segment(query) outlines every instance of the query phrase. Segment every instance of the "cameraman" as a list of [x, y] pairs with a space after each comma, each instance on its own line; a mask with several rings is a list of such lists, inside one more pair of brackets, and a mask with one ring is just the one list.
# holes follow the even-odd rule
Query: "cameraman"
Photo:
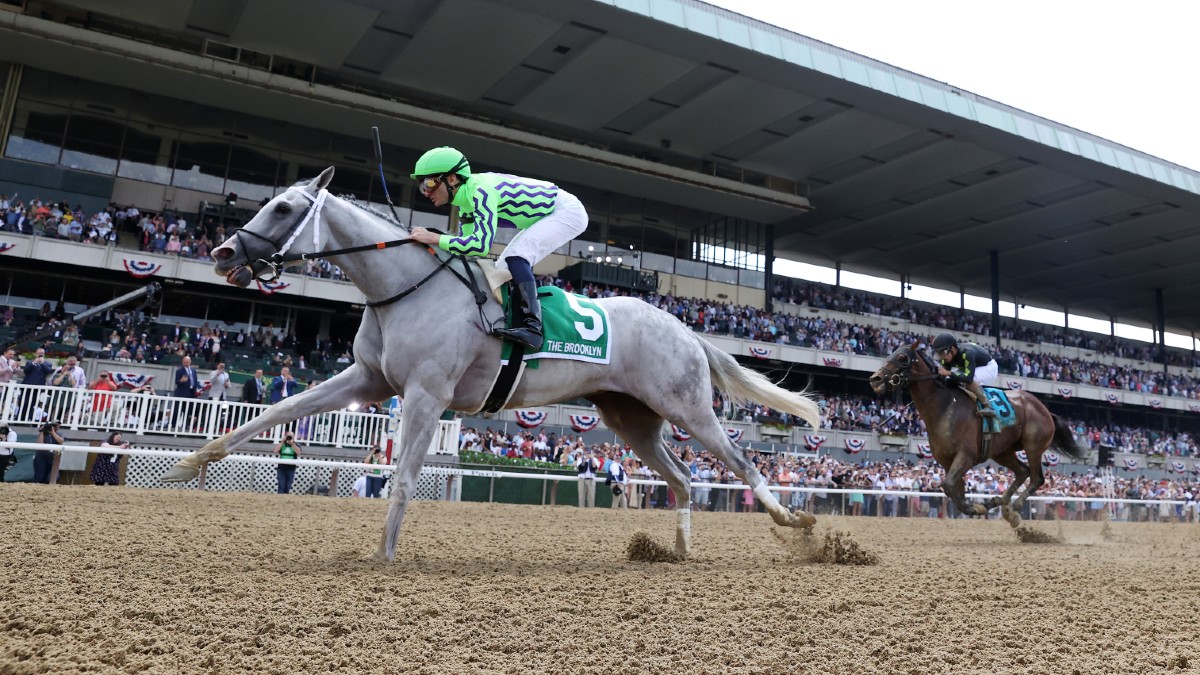
[[[4, 482], [6, 472], [10, 466], [16, 463], [15, 450], [10, 447], [0, 447], [0, 483]], [[0, 426], [0, 440], [7, 442], [15, 442], [18, 440], [16, 432], [10, 429], [9, 425]]]
[[[275, 450], [278, 457], [285, 460], [294, 460], [300, 458], [300, 446], [296, 443], [294, 432], [286, 431], [283, 438]], [[280, 463], [277, 467], [277, 493], [282, 494], [289, 494], [294, 481], [297, 465]]]
[[[57, 451], [49, 450], [36, 450], [34, 461], [34, 483], [49, 484], [55, 455]], [[61, 423], [55, 421], [44, 423], [39, 429], [38, 442], [50, 445], [61, 445], [65, 443], [64, 439], [58, 432]]]
[[591, 449], [582, 453], [575, 465], [578, 478], [578, 502], [579, 508], [594, 508], [596, 487], [595, 483], [596, 473], [600, 467], [600, 462], [595, 457]]

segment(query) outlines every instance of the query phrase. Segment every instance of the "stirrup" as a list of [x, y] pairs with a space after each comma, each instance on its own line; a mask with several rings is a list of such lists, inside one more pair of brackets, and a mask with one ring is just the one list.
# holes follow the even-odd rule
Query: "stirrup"
[[540, 350], [544, 343], [544, 337], [540, 333], [536, 333], [525, 327], [516, 327], [512, 328], [499, 328], [493, 330], [493, 334], [502, 340], [512, 343], [521, 345], [535, 352]]

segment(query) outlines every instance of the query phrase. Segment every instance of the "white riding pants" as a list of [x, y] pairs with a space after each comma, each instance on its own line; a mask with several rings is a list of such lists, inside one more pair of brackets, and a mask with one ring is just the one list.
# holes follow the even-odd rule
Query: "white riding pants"
[[584, 232], [588, 223], [588, 216], [584, 207], [577, 197], [559, 188], [554, 209], [550, 214], [516, 235], [500, 255], [494, 266], [498, 269], [507, 270], [506, 257], [519, 257], [528, 261], [531, 267]]
[[974, 380], [982, 385], [990, 385], [998, 378], [998, 364], [994, 359], [989, 361], [987, 365], [979, 367], [975, 372]]

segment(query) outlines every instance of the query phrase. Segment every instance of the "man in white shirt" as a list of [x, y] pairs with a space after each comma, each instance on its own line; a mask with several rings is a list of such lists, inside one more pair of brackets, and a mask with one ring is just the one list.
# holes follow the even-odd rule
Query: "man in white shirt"
[[218, 362], [215, 370], [211, 374], [209, 379], [211, 384], [209, 392], [209, 396], [212, 401], [226, 401], [226, 391], [230, 388], [230, 377], [226, 370], [224, 362]]

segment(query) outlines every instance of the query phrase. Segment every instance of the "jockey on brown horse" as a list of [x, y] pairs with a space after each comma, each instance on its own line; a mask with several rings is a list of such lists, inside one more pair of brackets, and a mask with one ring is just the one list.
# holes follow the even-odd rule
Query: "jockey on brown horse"
[[933, 347], [939, 358], [938, 374], [966, 389], [982, 407], [978, 415], [991, 418], [996, 417], [996, 413], [988, 397], [983, 389], [983, 385], [992, 383], [998, 375], [998, 365], [987, 350], [975, 343], [964, 342], [961, 346], [951, 333], [943, 333], [934, 338]]
[[[895, 350], [869, 379], [870, 385], [878, 396], [890, 391], [907, 390], [927, 427], [930, 447], [935, 460], [946, 470], [941, 488], [963, 514], [983, 516], [990, 507], [1001, 506], [1009, 523], [1015, 527], [1020, 521], [1018, 513], [1029, 496], [1033, 495], [1045, 482], [1041, 461], [1047, 449], [1053, 445], [1074, 459], [1082, 459], [1085, 452], [1074, 440], [1066, 422], [1049, 412], [1043, 404], [1029, 392], [1017, 390], [996, 393], [1001, 414], [996, 419], [1000, 428], [987, 434], [992, 439], [987, 444], [975, 403], [962, 396], [959, 387], [947, 383], [946, 370], [921, 350], [919, 340]], [[990, 459], [1011, 470], [1014, 478], [1002, 496], [992, 498], [983, 504], [967, 502], [963, 477], [970, 468]], [[975, 366], [981, 358], [976, 354], [967, 371], [954, 380], [959, 382], [967, 375], [977, 387], [979, 376], [994, 376], [995, 361], [980, 368]], [[950, 351], [943, 347], [943, 360], [952, 359], [957, 365], [970, 348], [952, 344]], [[1016, 453], [1025, 450], [1027, 460], [1022, 460]], [[946, 335], [936, 339], [944, 345]], [[979, 393], [982, 403], [989, 399]]]

